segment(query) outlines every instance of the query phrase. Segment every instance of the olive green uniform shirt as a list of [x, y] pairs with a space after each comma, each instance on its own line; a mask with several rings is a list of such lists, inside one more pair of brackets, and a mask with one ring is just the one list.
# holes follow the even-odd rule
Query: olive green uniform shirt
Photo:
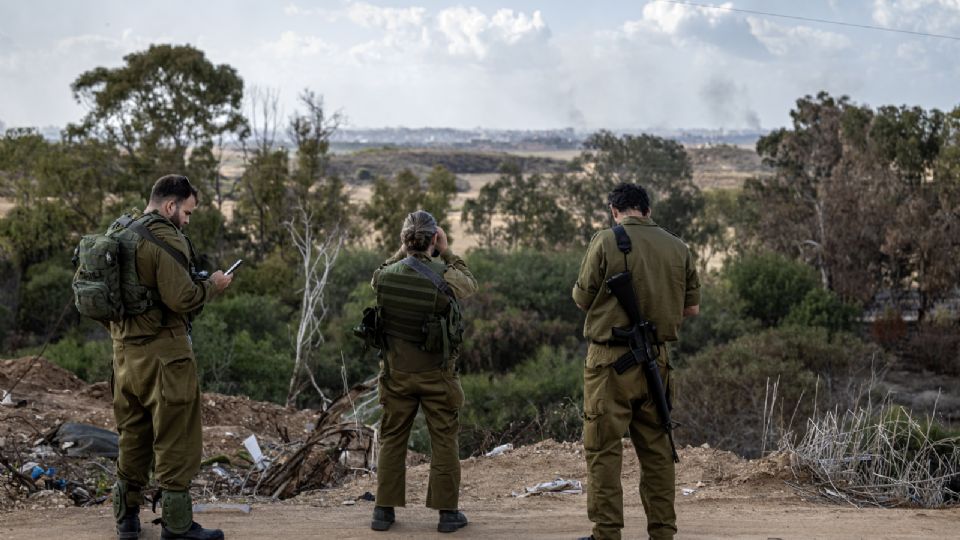
[[[161, 304], [158, 309], [150, 309], [143, 313], [110, 325], [113, 339], [146, 343], [167, 330], [170, 335], [182, 335], [185, 342], [191, 314], [197, 311], [215, 296], [216, 290], [212, 281], [194, 282], [187, 270], [168, 253], [154, 243], [141, 238], [136, 248], [136, 267], [141, 284], [158, 292]], [[182, 253], [190, 261], [193, 257], [189, 242], [182, 232], [170, 220], [162, 219], [149, 224], [148, 229], [159, 239]]]
[[594, 235], [583, 259], [577, 281], [572, 292], [574, 302], [587, 309], [583, 335], [589, 342], [587, 361], [588, 368], [611, 363], [627, 351], [626, 347], [597, 345], [611, 340], [613, 327], [629, 326], [628, 316], [604, 284], [610, 277], [627, 269], [632, 273], [634, 290], [638, 299], [641, 314], [656, 325], [660, 342], [677, 340], [684, 308], [700, 304], [700, 283], [691, 251], [684, 242], [661, 228], [649, 217], [626, 216], [620, 221], [631, 240], [632, 248], [625, 261], [622, 253], [617, 247], [613, 229], [606, 229]]

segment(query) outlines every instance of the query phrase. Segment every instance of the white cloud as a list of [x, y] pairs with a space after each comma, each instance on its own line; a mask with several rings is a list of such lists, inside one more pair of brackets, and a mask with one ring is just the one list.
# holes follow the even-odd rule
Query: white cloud
[[659, 31], [671, 35], [681, 34], [685, 26], [705, 21], [708, 26], [716, 28], [726, 19], [730, 18], [731, 12], [727, 10], [734, 5], [730, 2], [723, 3], [717, 7], [726, 9], [714, 9], [708, 7], [650, 2], [643, 7], [643, 20], [638, 22], [650, 25]]
[[447, 53], [451, 56], [479, 61], [487, 59], [492, 50], [506, 48], [520, 48], [526, 46], [537, 46], [549, 40], [551, 33], [540, 12], [535, 10], [531, 16], [508, 9], [500, 9], [491, 18], [473, 6], [469, 8], [457, 7], [441, 11], [437, 16], [437, 28], [443, 39]]
[[[755, 57], [767, 54], [766, 50], [757, 42], [743, 16], [727, 10], [708, 7], [650, 2], [644, 5], [641, 19], [623, 22], [618, 34], [626, 39], [650, 43], [665, 42], [677, 47], [699, 48], [704, 45], [745, 57]], [[717, 7], [730, 8], [733, 4], [728, 2]]]
[[816, 29], [806, 26], [784, 26], [763, 18], [747, 17], [751, 32], [766, 48], [771, 54], [781, 57], [793, 54], [830, 54], [842, 51], [850, 47], [851, 41], [847, 36], [832, 32]]
[[284, 31], [276, 41], [265, 42], [260, 45], [261, 50], [270, 55], [279, 59], [286, 59], [302, 57], [311, 57], [321, 55], [327, 55], [336, 52], [336, 47], [315, 36], [301, 35], [293, 31]]
[[948, 34], [957, 35], [960, 31], [960, 0], [874, 0], [872, 15], [874, 21], [880, 26], [941, 34]]
[[349, 20], [361, 26], [369, 28], [380, 28], [390, 31], [410, 27], [421, 27], [424, 23], [427, 9], [420, 7], [398, 8], [385, 8], [362, 2], [350, 3], [347, 9], [347, 16]]

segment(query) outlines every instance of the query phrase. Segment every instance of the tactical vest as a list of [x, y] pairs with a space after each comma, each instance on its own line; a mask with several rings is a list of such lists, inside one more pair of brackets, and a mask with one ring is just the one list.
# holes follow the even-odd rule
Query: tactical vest
[[[377, 288], [377, 302], [382, 320], [382, 334], [405, 340], [419, 345], [422, 350], [429, 353], [442, 353], [445, 361], [462, 341], [463, 325], [459, 303], [440, 292], [432, 281], [416, 272], [381, 272]], [[424, 264], [441, 277], [447, 266], [441, 263], [430, 262]]]
[[[122, 224], [122, 218], [114, 222], [104, 234], [84, 235], [74, 253], [74, 261], [78, 268], [72, 281], [76, 306], [81, 315], [105, 322], [115, 322], [143, 313], [152, 308], [160, 305], [159, 292], [141, 284], [136, 267], [136, 250], [141, 236]], [[148, 228], [152, 223], [165, 219], [154, 213], [148, 213], [135, 220]]]

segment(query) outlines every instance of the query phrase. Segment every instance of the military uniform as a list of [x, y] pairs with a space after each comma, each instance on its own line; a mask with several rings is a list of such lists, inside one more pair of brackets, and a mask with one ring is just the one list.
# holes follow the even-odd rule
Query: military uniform
[[647, 518], [649, 536], [656, 539], [673, 537], [677, 529], [674, 507], [675, 473], [670, 444], [659, 422], [655, 406], [649, 396], [642, 368], [635, 366], [619, 376], [610, 365], [629, 350], [625, 345], [612, 341], [612, 328], [629, 326], [628, 316], [604, 284], [608, 278], [627, 269], [631, 271], [641, 314], [657, 326], [660, 372], [669, 398], [673, 385], [665, 342], [677, 339], [684, 308], [700, 304], [700, 284], [691, 252], [682, 241], [659, 227], [648, 217], [626, 216], [620, 221], [631, 240], [632, 250], [626, 257], [618, 249], [613, 230], [604, 230], [594, 236], [582, 261], [579, 275], [572, 294], [576, 303], [586, 309], [584, 336], [589, 342], [584, 372], [584, 445], [588, 468], [588, 516], [594, 524], [593, 535], [597, 540], [619, 539], [624, 525], [621, 479], [622, 437], [628, 430], [641, 464], [640, 494]]
[[[378, 461], [376, 505], [384, 507], [405, 506], [405, 486], [406, 454], [409, 436], [419, 407], [423, 409], [431, 439], [431, 461], [426, 506], [438, 510], [457, 510], [460, 479], [458, 434], [459, 430], [459, 410], [463, 405], [464, 397], [456, 367], [459, 349], [450, 350], [450, 357], [445, 359], [443, 353], [425, 352], [417, 343], [387, 335], [385, 348], [382, 352], [381, 371], [379, 379], [379, 397], [383, 412], [380, 427], [380, 453]], [[448, 249], [442, 255], [442, 264], [433, 261], [424, 254], [414, 254], [415, 258], [428, 265], [449, 284], [456, 298], [461, 300], [474, 294], [477, 289], [476, 281], [463, 260]], [[402, 250], [376, 269], [370, 285], [379, 293], [385, 273], [397, 273], [413, 275], [416, 271], [400, 262], [408, 255]], [[442, 308], [441, 302], [450, 302], [442, 293], [436, 299], [438, 313]]]
[[[137, 507], [143, 503], [142, 489], [148, 484], [151, 466], [156, 483], [163, 491], [163, 518], [166, 528], [175, 533], [186, 532], [192, 525], [192, 505], [189, 493], [190, 481], [200, 468], [202, 445], [200, 397], [196, 363], [188, 330], [191, 317], [217, 293], [212, 281], [194, 282], [189, 272], [168, 253], [154, 243], [140, 239], [136, 251], [136, 269], [141, 284], [157, 292], [160, 302], [146, 312], [109, 325], [113, 341], [113, 406], [119, 435], [118, 484], [113, 503], [119, 521], [125, 508]], [[192, 260], [194, 255], [189, 241], [173, 223], [158, 213], [151, 213], [141, 218], [154, 235]]]

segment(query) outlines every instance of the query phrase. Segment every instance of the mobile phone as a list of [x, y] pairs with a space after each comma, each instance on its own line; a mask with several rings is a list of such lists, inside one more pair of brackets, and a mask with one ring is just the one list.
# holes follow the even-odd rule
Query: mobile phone
[[238, 268], [242, 265], [243, 261], [243, 259], [239, 259], [224, 272], [225, 275], [230, 275]]
[[431, 257], [435, 258], [440, 256], [440, 252], [439, 249], [435, 248], [431, 254]]

